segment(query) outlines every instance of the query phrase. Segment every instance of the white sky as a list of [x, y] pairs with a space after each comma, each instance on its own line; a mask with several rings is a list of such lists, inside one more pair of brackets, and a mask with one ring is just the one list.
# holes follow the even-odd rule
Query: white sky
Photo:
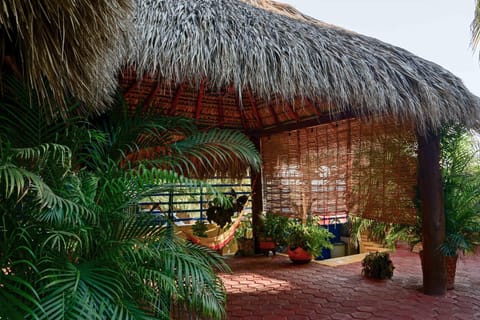
[[475, 94], [480, 96], [480, 70], [478, 54], [473, 52], [470, 46], [470, 24], [473, 18], [475, 0], [278, 0], [278, 1], [290, 4], [302, 12], [315, 18], [363, 34], [375, 37], [385, 42], [402, 47], [425, 59], [435, 62], [462, 79], [467, 87]]

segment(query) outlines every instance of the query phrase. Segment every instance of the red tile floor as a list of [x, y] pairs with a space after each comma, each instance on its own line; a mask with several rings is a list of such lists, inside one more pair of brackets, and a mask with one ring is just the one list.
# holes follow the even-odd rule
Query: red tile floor
[[392, 280], [377, 281], [365, 279], [361, 275], [361, 262], [335, 267], [329, 267], [314, 263], [303, 265], [294, 265], [284, 256], [231, 257], [226, 260], [233, 270], [233, 274], [220, 274], [227, 290], [227, 311], [228, 319], [262, 319], [283, 320], [306, 319], [446, 319], [480, 319], [480, 253], [474, 256], [461, 257], [458, 262], [455, 289], [448, 291], [445, 297], [426, 296], [422, 292], [422, 280], [419, 255], [402, 248], [390, 255], [395, 268]]

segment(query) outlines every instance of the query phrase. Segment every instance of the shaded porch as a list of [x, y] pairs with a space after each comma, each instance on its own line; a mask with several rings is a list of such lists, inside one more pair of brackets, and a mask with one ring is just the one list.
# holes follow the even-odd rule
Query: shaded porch
[[444, 297], [434, 297], [423, 294], [420, 260], [419, 255], [404, 249], [399, 249], [390, 255], [395, 267], [393, 279], [384, 281], [367, 280], [361, 276], [361, 262], [335, 267], [330, 267], [315, 263], [300, 266], [292, 264], [288, 257], [282, 256], [232, 258], [227, 260], [234, 274], [220, 274], [227, 291], [227, 311], [228, 319], [273, 319], [277, 320], [296, 319], [459, 319], [478, 319], [480, 315], [480, 298], [478, 294], [480, 283], [480, 275], [477, 270], [480, 265], [480, 252], [473, 256], [462, 257], [458, 262], [455, 290], [448, 291]]

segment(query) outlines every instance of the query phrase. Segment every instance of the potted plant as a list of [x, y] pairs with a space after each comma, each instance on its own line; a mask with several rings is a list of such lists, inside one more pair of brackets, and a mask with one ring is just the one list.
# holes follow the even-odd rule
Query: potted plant
[[235, 237], [238, 247], [237, 251], [235, 255], [240, 256], [250, 256], [254, 255], [254, 246], [252, 222], [252, 216], [250, 212], [242, 217], [241, 223], [235, 233]]
[[277, 246], [286, 246], [286, 239], [287, 229], [289, 221], [288, 217], [274, 214], [270, 213], [264, 213], [261, 217], [260, 225], [258, 231], [259, 249], [267, 255], [271, 250], [275, 254]]
[[217, 197], [208, 203], [208, 208], [206, 211], [207, 219], [210, 223], [215, 222], [219, 227], [223, 228], [227, 224], [232, 222], [232, 218], [234, 214], [242, 211], [244, 207], [248, 200], [248, 196], [245, 195], [238, 197], [234, 189], [232, 189], [229, 195], [222, 198]]
[[315, 218], [310, 215], [305, 223], [297, 219], [290, 219], [287, 230], [287, 240], [288, 250], [287, 250], [289, 258], [295, 263], [307, 263], [314, 257], [321, 256], [322, 251], [325, 247], [332, 250], [333, 246], [329, 240], [335, 236], [326, 229], [320, 226]]
[[362, 275], [369, 278], [380, 279], [391, 279], [393, 275], [394, 266], [387, 252], [373, 252], [366, 255], [362, 262]]
[[476, 148], [470, 136], [462, 128], [447, 128], [442, 137], [442, 173], [444, 189], [444, 202], [446, 225], [446, 239], [440, 249], [446, 258], [447, 278], [447, 289], [453, 289], [456, 269], [456, 265], [459, 253], [474, 252], [480, 240], [480, 164], [478, 158], [478, 147]]

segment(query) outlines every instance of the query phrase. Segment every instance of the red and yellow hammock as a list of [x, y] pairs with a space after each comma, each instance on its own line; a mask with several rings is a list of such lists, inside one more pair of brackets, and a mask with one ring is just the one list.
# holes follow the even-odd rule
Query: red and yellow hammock
[[215, 224], [209, 224], [209, 228], [207, 231], [208, 238], [200, 237], [194, 235], [191, 229], [191, 226], [176, 226], [180, 236], [192, 242], [209, 248], [216, 251], [221, 250], [233, 239], [236, 231], [240, 225], [245, 211], [245, 207], [230, 225], [223, 228], [221, 228]]

